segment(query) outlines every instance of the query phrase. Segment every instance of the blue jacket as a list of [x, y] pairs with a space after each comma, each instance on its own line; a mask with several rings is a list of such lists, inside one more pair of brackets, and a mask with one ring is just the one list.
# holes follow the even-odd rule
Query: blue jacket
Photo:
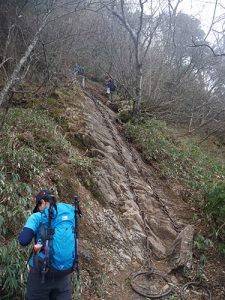
[[[42, 212], [33, 213], [28, 219], [24, 226], [24, 227], [19, 236], [18, 239], [21, 245], [24, 246], [28, 245], [34, 237], [36, 242], [42, 238], [40, 230], [42, 225], [45, 225], [47, 228], [48, 220], [48, 207]], [[59, 224], [65, 224], [65, 231], [67, 228], [75, 227], [74, 208], [71, 204], [59, 203], [57, 205], [57, 213], [53, 207], [53, 218], [51, 222], [51, 228], [55, 228]], [[29, 262], [30, 266], [33, 267], [33, 259], [31, 258]], [[56, 236], [62, 235], [64, 233], [57, 233]], [[74, 237], [71, 233], [71, 239], [74, 239]], [[43, 256], [43, 253], [40, 253], [39, 256]], [[54, 243], [58, 243], [56, 240]], [[66, 248], [65, 251], [66, 253]]]

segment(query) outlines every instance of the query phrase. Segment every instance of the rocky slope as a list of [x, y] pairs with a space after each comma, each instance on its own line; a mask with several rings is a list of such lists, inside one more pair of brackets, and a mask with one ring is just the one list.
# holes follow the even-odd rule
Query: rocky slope
[[[104, 299], [144, 299], [130, 289], [130, 279], [133, 273], [150, 267], [166, 276], [167, 280], [175, 286], [183, 283], [179, 271], [183, 267], [192, 269], [192, 244], [194, 227], [190, 224], [192, 215], [190, 209], [173, 190], [166, 185], [164, 180], [160, 179], [156, 169], [148, 165], [142, 160], [140, 155], [123, 135], [122, 126], [118, 120], [116, 114], [90, 92], [86, 92], [86, 99], [84, 111], [86, 127], [76, 134], [82, 142], [86, 150], [85, 154], [93, 158], [95, 180], [94, 195], [83, 187], [79, 189], [83, 199], [84, 218], [81, 223], [80, 251], [83, 283], [83, 298], [88, 299], [100, 298]], [[160, 283], [153, 283], [153, 293], [159, 293], [169, 288], [166, 283]], [[95, 295], [90, 294], [90, 290], [95, 291]]]

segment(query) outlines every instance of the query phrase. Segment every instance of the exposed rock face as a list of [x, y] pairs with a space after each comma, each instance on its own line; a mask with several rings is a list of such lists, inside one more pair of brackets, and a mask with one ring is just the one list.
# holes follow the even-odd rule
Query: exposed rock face
[[[119, 131], [115, 113], [96, 99], [86, 98], [85, 109], [87, 126], [85, 132], [79, 132], [79, 136], [83, 141], [88, 150], [89, 154], [93, 159], [95, 167], [95, 174], [97, 181], [97, 190], [100, 197], [94, 199], [91, 195], [87, 196], [85, 207], [86, 211], [86, 224], [89, 234], [86, 241], [81, 239], [81, 255], [87, 264], [97, 259], [98, 270], [117, 279], [117, 289], [121, 290], [124, 283], [120, 282], [120, 272], [124, 272], [128, 277], [130, 271], [135, 271], [146, 266], [146, 239], [148, 239], [154, 265], [163, 258], [163, 266], [160, 271], [166, 272], [180, 265], [185, 265], [191, 261], [192, 252], [190, 244], [193, 234], [193, 228], [187, 226], [182, 232], [181, 229], [187, 224], [182, 224], [180, 220], [174, 218], [185, 209], [185, 204], [178, 200], [173, 193], [168, 197], [160, 183], [156, 181], [153, 169], [144, 163], [135, 149], [127, 143]], [[104, 299], [117, 299], [108, 297]]]
[[190, 268], [192, 263], [192, 252], [193, 240], [194, 228], [192, 225], [188, 225], [179, 233], [177, 237], [172, 246], [172, 250], [168, 258], [170, 269], [173, 270], [181, 266], [184, 267]]

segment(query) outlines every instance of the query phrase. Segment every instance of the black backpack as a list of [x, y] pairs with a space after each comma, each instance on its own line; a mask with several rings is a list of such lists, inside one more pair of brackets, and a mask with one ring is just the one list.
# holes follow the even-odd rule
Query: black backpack
[[112, 82], [110, 82], [109, 87], [111, 92], [115, 91], [116, 89], [116, 85]]

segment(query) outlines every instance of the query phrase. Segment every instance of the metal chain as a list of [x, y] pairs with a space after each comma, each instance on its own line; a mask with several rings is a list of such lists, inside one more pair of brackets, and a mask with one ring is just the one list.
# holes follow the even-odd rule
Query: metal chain
[[104, 121], [105, 124], [112, 134], [112, 137], [115, 143], [118, 153], [122, 159], [122, 163], [124, 168], [124, 172], [128, 182], [129, 186], [130, 189], [133, 195], [133, 198], [139, 209], [140, 214], [142, 218], [144, 226], [144, 230], [146, 237], [146, 263], [148, 270], [152, 270], [152, 263], [153, 265], [152, 258], [152, 252], [148, 238], [150, 234], [150, 228], [147, 221], [147, 218], [139, 200], [139, 198], [134, 188], [134, 186], [131, 179], [129, 174], [127, 165], [126, 160], [123, 154], [122, 147], [119, 142], [114, 132], [113, 127], [106, 116], [105, 113], [102, 108], [101, 102], [94, 97], [89, 95], [86, 91], [85, 93], [86, 95], [94, 101], [96, 107], [100, 112]]
[[[101, 102], [87, 92], [83, 91], [90, 99], [92, 99], [96, 107], [100, 112], [105, 124], [112, 134], [112, 137], [114, 141], [119, 155], [121, 156], [125, 174], [131, 191], [133, 195], [134, 200], [137, 205], [144, 224], [144, 230], [146, 237], [146, 264], [149, 271], [145, 272], [139, 272], [134, 275], [132, 280], [133, 280], [140, 275], [145, 274], [155, 274], [160, 276], [166, 281], [168, 281], [164, 277], [153, 270], [152, 254], [152, 250], [150, 246], [149, 240], [148, 238], [151, 232], [150, 228], [148, 224], [144, 209], [142, 208], [140, 203], [139, 198], [134, 188], [134, 184], [133, 184], [129, 174], [127, 165], [126, 160], [123, 154], [122, 147], [119, 142], [114, 132], [112, 124], [108, 120], [111, 119], [106, 117], [105, 113], [109, 114], [105, 109], [103, 110]], [[178, 232], [180, 231], [180, 227], [177, 223], [171, 216], [165, 204], [158, 194], [154, 190], [153, 196], [160, 204], [164, 213], [167, 215], [174, 229]], [[171, 293], [172, 284], [170, 287], [165, 293], [155, 295], [151, 294], [141, 291], [137, 288], [132, 285], [132, 288], [139, 294], [148, 298], [154, 299], [158, 299], [166, 296]], [[136, 156], [127, 141], [126, 145], [132, 156], [133, 161], [135, 162], [139, 172], [145, 180], [148, 185], [150, 180], [144, 175], [142, 170], [139, 164]], [[184, 299], [183, 296], [184, 291], [188, 286], [196, 284], [196, 280], [195, 282], [189, 282], [183, 286], [180, 293], [181, 299]], [[208, 293], [208, 299], [211, 300], [211, 293], [205, 286], [205, 289]]]
[[169, 219], [173, 227], [176, 232], [180, 232], [181, 230], [181, 226], [177, 224], [177, 223], [171, 216], [168, 210], [168, 209], [163, 201], [155, 191], [153, 193], [153, 197], [161, 204], [162, 208], [162, 210], [164, 213]]
[[[171, 216], [168, 209], [162, 199], [161, 199], [156, 191], [153, 191], [153, 196], [160, 204], [162, 208], [162, 210], [169, 219], [173, 227], [176, 232], [180, 232], [181, 228], [177, 223]], [[131, 154], [135, 162], [138, 169], [139, 175], [140, 173], [145, 180], [147, 184], [150, 184], [149, 179], [149, 178], [144, 175], [141, 167], [140, 166], [137, 158], [136, 155], [133, 150], [130, 146], [128, 142], [127, 143], [127, 147], [128, 147]]]

